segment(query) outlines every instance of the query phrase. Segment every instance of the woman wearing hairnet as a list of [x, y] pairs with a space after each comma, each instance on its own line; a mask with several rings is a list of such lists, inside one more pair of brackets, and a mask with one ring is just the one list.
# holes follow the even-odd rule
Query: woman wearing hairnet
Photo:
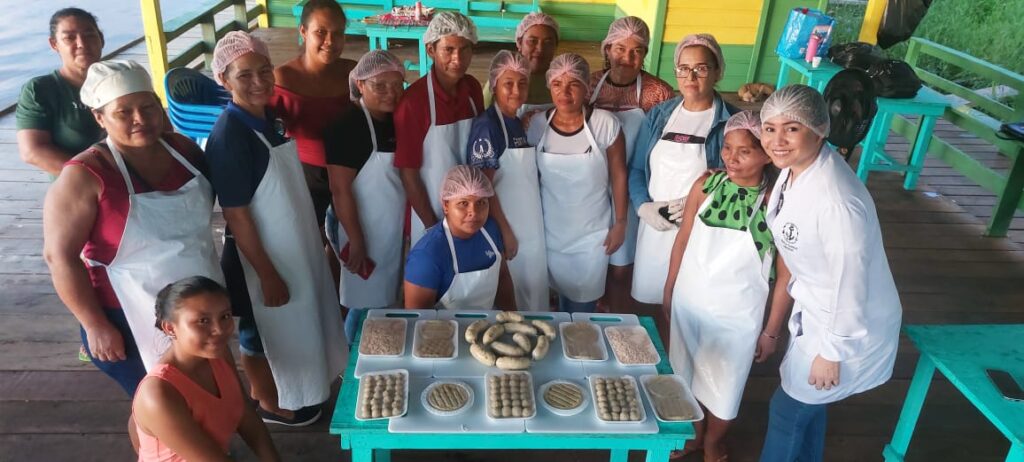
[[776, 338], [788, 309], [788, 296], [773, 304], [768, 324], [762, 333], [762, 320], [769, 293], [769, 277], [774, 261], [774, 244], [765, 219], [767, 198], [771, 180], [771, 160], [760, 145], [761, 128], [758, 116], [749, 110], [732, 115], [725, 127], [722, 154], [725, 171], [708, 171], [695, 181], [689, 191], [670, 259], [663, 299], [667, 318], [671, 320], [669, 358], [675, 372], [691, 380], [691, 390], [706, 412], [705, 425], [698, 424], [693, 448], [704, 447], [705, 460], [718, 461], [727, 458], [724, 436], [732, 420], [736, 418], [752, 360], [762, 361], [774, 351]]
[[536, 146], [550, 283], [559, 294], [560, 311], [594, 311], [598, 299], [604, 294], [609, 258], [624, 242], [627, 214], [626, 171], [624, 141], [618, 120], [608, 111], [586, 108], [589, 97], [589, 66], [582, 56], [569, 53], [556, 56], [545, 76], [555, 107], [531, 119], [527, 134], [530, 144]]
[[396, 301], [401, 280], [403, 226], [405, 209], [405, 196], [397, 170], [393, 165], [395, 145], [395, 128], [392, 115], [404, 91], [405, 68], [399, 59], [386, 50], [372, 50], [362, 56], [349, 76], [350, 97], [356, 103], [344, 111], [340, 117], [329, 125], [323, 136], [333, 201], [338, 209], [328, 208], [326, 227], [328, 238], [343, 268], [339, 285], [340, 302], [349, 309], [345, 322], [346, 336], [352, 340], [362, 309], [389, 307]]
[[[553, 58], [559, 41], [559, 26], [554, 17], [541, 12], [533, 12], [526, 15], [516, 27], [515, 40], [517, 50], [525, 59], [529, 70], [528, 89], [525, 102], [520, 108], [519, 114], [524, 115], [552, 107], [550, 93], [546, 87], [545, 74], [548, 69]], [[488, 84], [483, 88], [484, 104], [488, 107], [493, 101], [494, 89]]]
[[879, 386], [891, 377], [897, 349], [902, 310], [886, 257], [874, 203], [868, 191], [843, 160], [824, 140], [829, 132], [829, 113], [823, 98], [815, 89], [801, 85], [790, 85], [771, 94], [762, 109], [762, 146], [782, 171], [769, 199], [767, 219], [779, 253], [780, 269], [777, 287], [785, 287], [795, 303], [789, 321], [790, 342], [780, 368], [781, 386], [771, 399], [769, 425], [761, 461], [822, 461], [827, 404]]
[[496, 221], [489, 215], [490, 199], [495, 195], [491, 182], [479, 168], [460, 164], [449, 170], [444, 177], [439, 196], [444, 216], [441, 223], [428, 229], [424, 235], [409, 252], [405, 269], [404, 296], [405, 308], [490, 309], [494, 308], [511, 309], [514, 305], [514, 287], [507, 266], [502, 256], [503, 245]]
[[285, 139], [275, 113], [268, 106], [276, 80], [267, 47], [260, 39], [236, 30], [225, 35], [216, 45], [212, 67], [215, 77], [233, 96], [213, 127], [206, 150], [213, 186], [217, 193], [228, 228], [222, 266], [229, 280], [234, 308], [240, 316], [239, 336], [243, 367], [250, 378], [253, 396], [259, 403], [259, 412], [265, 422], [293, 426], [310, 425], [321, 416], [320, 404], [327, 399], [334, 376], [342, 371], [347, 358], [346, 343], [327, 261], [323, 257], [321, 239], [294, 141]]
[[467, 163], [480, 168], [493, 181], [496, 194], [492, 199], [490, 210], [501, 231], [510, 272], [516, 288], [516, 308], [522, 310], [546, 310], [550, 308], [544, 237], [535, 148], [528, 145], [524, 128], [516, 115], [526, 100], [530, 74], [527, 61], [523, 56], [501, 49], [491, 62], [488, 88], [494, 91], [493, 104], [482, 114], [473, 120], [467, 151]]
[[407, 199], [412, 208], [410, 238], [412, 246], [422, 237], [426, 229], [437, 223], [442, 211], [436, 199], [444, 176], [450, 168], [463, 162], [471, 121], [484, 109], [480, 83], [471, 75], [467, 74], [477, 39], [477, 28], [469, 18], [457, 12], [445, 11], [436, 14], [431, 20], [421, 40], [433, 62], [429, 73], [410, 85], [394, 113], [395, 124], [403, 129], [396, 132], [395, 166], [400, 169], [400, 175]]
[[721, 154], [724, 128], [729, 117], [739, 111], [725, 102], [714, 88], [724, 75], [725, 65], [721, 49], [714, 37], [708, 34], [695, 34], [684, 37], [677, 46], [674, 55], [674, 65], [681, 96], [661, 103], [648, 113], [638, 135], [635, 152], [630, 164], [630, 196], [641, 220], [637, 244], [637, 253], [633, 276], [632, 297], [642, 303], [661, 303], [667, 276], [669, 254], [675, 240], [678, 225], [690, 186], [707, 168], [722, 168]]

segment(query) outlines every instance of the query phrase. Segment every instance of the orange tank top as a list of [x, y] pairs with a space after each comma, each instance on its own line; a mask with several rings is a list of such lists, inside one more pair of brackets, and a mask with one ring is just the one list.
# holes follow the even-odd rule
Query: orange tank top
[[[212, 368], [219, 396], [214, 396], [179, 370], [168, 364], [160, 364], [148, 373], [144, 380], [154, 377], [170, 383], [184, 398], [195, 420], [227, 453], [231, 437], [235, 433], [243, 415], [245, 404], [237, 376], [228, 362], [222, 359], [213, 359], [209, 361]], [[155, 437], [145, 432], [137, 426], [139, 441], [139, 462], [184, 462], [183, 458], [174, 452]]]

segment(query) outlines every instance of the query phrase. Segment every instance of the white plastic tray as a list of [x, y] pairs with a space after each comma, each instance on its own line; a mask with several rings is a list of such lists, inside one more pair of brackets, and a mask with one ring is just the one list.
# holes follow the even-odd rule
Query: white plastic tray
[[639, 380], [642, 385], [645, 397], [650, 404], [654, 415], [659, 421], [676, 423], [679, 422], [691, 422], [703, 420], [704, 415], [702, 410], [692, 393], [686, 381], [680, 376], [673, 374], [663, 374], [670, 377], [684, 389], [684, 396], [688, 404], [696, 410], [696, 418], [688, 420], [666, 420], [661, 418], [654, 407], [654, 401], [647, 387], [647, 381], [660, 375], [656, 374], [642, 375]]
[[[391, 419], [388, 428], [391, 433], [524, 433], [525, 427], [522, 419], [497, 420], [488, 418], [486, 414], [485, 378], [460, 379], [472, 388], [475, 398], [473, 404], [463, 413], [453, 417], [444, 417], [433, 414], [424, 407], [420, 400], [414, 400], [408, 404], [409, 408], [404, 417]], [[411, 395], [417, 396], [435, 380], [424, 378], [412, 378], [409, 383]]]
[[[408, 320], [404, 318], [393, 318], [389, 320], [385, 320], [385, 322], [390, 321], [399, 321], [403, 326], [403, 340], [400, 353], [393, 355], [371, 355], [360, 352], [360, 356], [363, 356], [375, 358], [396, 358], [404, 355], [407, 342], [406, 343], [406, 338], [408, 335]], [[377, 317], [375, 318], [364, 318], [363, 323], [364, 330], [368, 322], [373, 322], [377, 320], [386, 319], [384, 318]], [[366, 332], [362, 331], [361, 339], [365, 338]], [[360, 346], [360, 350], [363, 345], [362, 340]]]
[[[532, 376], [528, 371], [502, 371], [500, 372], [488, 373], [485, 377], [484, 383], [486, 392], [485, 395], [485, 400], [488, 404], [490, 400], [490, 391], [487, 387], [487, 384], [492, 377], [514, 374], [524, 374], [530, 384], [529, 388], [532, 395], [533, 407], [533, 412], [531, 415], [519, 418], [511, 417], [500, 417], [502, 418], [492, 417], [487, 412], [487, 417], [492, 420], [504, 421], [508, 420], [517, 421], [526, 421], [536, 416], [538, 406], [536, 400], [537, 395]], [[486, 405], [485, 407], [485, 414], [486, 412]]]
[[639, 320], [637, 316], [633, 314], [613, 313], [598, 313], [576, 312], [572, 314], [572, 321], [588, 321], [599, 325], [603, 327], [609, 325], [635, 325], [639, 324]]
[[[532, 419], [526, 421], [526, 430], [530, 433], [543, 433], [556, 434], [575, 433], [598, 434], [654, 434], [659, 432], [658, 422], [651, 416], [653, 412], [649, 403], [641, 398], [647, 418], [641, 422], [625, 424], [621, 423], [606, 423], [598, 419], [595, 411], [593, 402], [589, 403], [587, 409], [574, 416], [559, 416], [551, 412], [542, 405], [538, 410], [537, 416]], [[586, 389], [590, 388], [588, 380], [571, 380]], [[586, 393], [591, 393], [588, 389]]]
[[[414, 335], [410, 335], [407, 329], [406, 336], [406, 344], [404, 353], [401, 357], [358, 356], [354, 373], [354, 377], [361, 378], [364, 374], [378, 371], [396, 369], [406, 369], [410, 377], [432, 377], [434, 369], [434, 360], [418, 360], [411, 356]], [[435, 319], [437, 311], [433, 310], [376, 309], [367, 311], [366, 318], [397, 317], [412, 320]]]
[[460, 349], [458, 340], [460, 337], [459, 327], [457, 322], [453, 320], [446, 321], [451, 324], [453, 328], [453, 332], [451, 340], [453, 347], [453, 356], [449, 357], [425, 358], [421, 357], [416, 354], [420, 343], [422, 341], [421, 332], [424, 322], [434, 321], [436, 320], [417, 320], [414, 326], [414, 338], [412, 354], [413, 361], [451, 361], [458, 357]]
[[[542, 406], [555, 415], [564, 416], [572, 416], [578, 414], [587, 408], [589, 404], [588, 394], [586, 390], [586, 386], [570, 380], [556, 379], [543, 384], [537, 392], [537, 400]], [[559, 409], [550, 405], [544, 398], [546, 392], [551, 386], [560, 383], [568, 383], [581, 387], [582, 399], [580, 406], [569, 410]]]
[[[604, 362], [608, 361], [608, 351], [601, 328], [601, 326], [592, 323], [594, 330], [598, 337], [597, 341], [602, 353], [601, 359], [583, 359], [570, 357], [567, 349], [567, 345], [565, 341], [565, 329], [571, 323], [567, 322], [563, 322], [559, 324], [559, 337], [563, 340], [562, 344], [563, 348], [562, 349], [563, 355], [566, 360], [579, 362], [583, 363]], [[587, 321], [572, 321], [575, 322], [589, 322]]]
[[403, 394], [404, 400], [404, 404], [402, 412], [399, 416], [395, 416], [372, 418], [360, 418], [359, 411], [363, 405], [363, 397], [362, 388], [364, 383], [361, 379], [357, 393], [357, 402], [355, 412], [355, 418], [360, 421], [364, 421], [399, 418], [401, 416], [407, 414], [409, 407], [409, 389], [410, 385], [408, 371], [400, 368], [395, 370], [391, 370], [375, 372], [366, 376], [382, 375], [401, 374], [405, 376]]
[[[648, 366], [655, 367], [660, 363], [661, 357], [656, 348], [646, 329], [640, 325], [606, 326], [604, 329], [605, 339], [608, 343], [609, 350], [611, 350], [616, 361], [619, 365], [628, 368]], [[652, 363], [643, 363], [627, 364], [622, 362], [610, 340], [609, 331], [631, 331], [639, 333], [646, 339], [646, 347], [653, 355], [655, 359]]]
[[[451, 417], [456, 416], [465, 412], [472, 407], [475, 399], [475, 394], [470, 386], [464, 382], [456, 380], [447, 379], [439, 379], [426, 386], [420, 396], [421, 400], [421, 405], [429, 412], [438, 416], [445, 417]], [[428, 395], [433, 389], [445, 383], [449, 383], [457, 385], [463, 388], [468, 394], [468, 398], [466, 404], [462, 407], [453, 411], [444, 411], [436, 409], [430, 406], [428, 402]]]

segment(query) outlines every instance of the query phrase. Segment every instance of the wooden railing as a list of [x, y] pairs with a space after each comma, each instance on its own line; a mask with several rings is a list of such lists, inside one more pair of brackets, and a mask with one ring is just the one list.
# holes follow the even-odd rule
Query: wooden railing
[[[255, 6], [248, 8], [245, 0], [212, 0], [195, 9], [163, 23], [160, 11], [160, 0], [141, 0], [146, 43], [154, 89], [160, 97], [164, 99], [163, 79], [168, 70], [177, 67], [185, 66], [202, 56], [207, 66], [211, 64], [216, 42], [227, 33], [234, 30], [249, 30], [249, 23], [255, 18], [259, 27], [267, 27], [268, 22], [266, 0], [257, 0]], [[185, 39], [182, 35], [196, 26], [200, 26], [201, 36], [177, 56], [172, 57], [168, 56], [167, 43], [178, 38]], [[218, 28], [215, 19], [215, 15], [232, 8], [234, 19]]]

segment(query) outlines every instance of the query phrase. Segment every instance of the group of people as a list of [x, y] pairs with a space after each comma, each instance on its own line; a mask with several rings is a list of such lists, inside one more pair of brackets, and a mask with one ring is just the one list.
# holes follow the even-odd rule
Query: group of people
[[[713, 35], [684, 36], [673, 55], [677, 89], [642, 69], [651, 39], [647, 25], [636, 16], [616, 19], [601, 44], [604, 68], [593, 73], [583, 56], [556, 53], [560, 27], [544, 13], [527, 14], [515, 31], [516, 51], [499, 51], [491, 61], [485, 86], [468, 73], [478, 32], [470, 19], [454, 11], [435, 14], [422, 37], [433, 64], [426, 75], [407, 86], [404, 64], [387, 50], [369, 51], [356, 62], [342, 58], [346, 16], [334, 0], [309, 0], [300, 15], [301, 55], [275, 68], [265, 43], [244, 32], [229, 32], [215, 47], [211, 72], [232, 97], [202, 148], [172, 130], [146, 71], [131, 61], [99, 61], [104, 38], [93, 15], [75, 8], [58, 11], [51, 21], [51, 45], [63, 59], [60, 70], [27, 83], [17, 109], [19, 148], [24, 159], [56, 177], [44, 204], [44, 253], [59, 297], [79, 321], [86, 356], [135, 398], [129, 429], [141, 460], [224, 458], [229, 437], [238, 432], [263, 460], [279, 459], [264, 422], [297, 426], [318, 421], [332, 383], [343, 370], [362, 310], [400, 306], [412, 308], [550, 310], [552, 290], [562, 311], [630, 311], [635, 304], [661, 305], [670, 324], [669, 359], [707, 412], [696, 439], [676, 456], [702, 449], [706, 461], [727, 458], [723, 437], [737, 413], [751, 364], [773, 355], [788, 326], [781, 386], [772, 398], [763, 461], [822, 460], [826, 404], [878, 386], [890, 378], [902, 315], [871, 195], [826, 142], [830, 116], [820, 93], [800, 84], [778, 89], [757, 113], [734, 108], [715, 90], [727, 64]], [[237, 316], [240, 358], [251, 388], [242, 390], [227, 343], [235, 329]], [[215, 199], [226, 220], [223, 250], [218, 257], [210, 224]], [[246, 393], [257, 406], [244, 406]]]

